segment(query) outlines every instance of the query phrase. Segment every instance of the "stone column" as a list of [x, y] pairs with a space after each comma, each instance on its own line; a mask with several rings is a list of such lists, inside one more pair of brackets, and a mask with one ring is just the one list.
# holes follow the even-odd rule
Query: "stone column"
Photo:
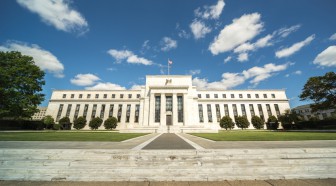
[[177, 104], [177, 95], [178, 94], [174, 93], [172, 98], [173, 100], [173, 116], [172, 114], [173, 120], [173, 125], [177, 125], [178, 123], [178, 119]]
[[183, 96], [183, 124], [184, 126], [189, 123], [189, 119], [188, 114], [189, 113], [191, 112], [188, 112], [189, 107], [190, 103], [191, 105], [192, 103], [187, 96], [187, 93], [184, 93]]
[[149, 113], [145, 113], [145, 117], [149, 117], [148, 127], [149, 126], [154, 125], [155, 109], [155, 95], [152, 93], [150, 93], [149, 107], [148, 112], [149, 110]]
[[160, 112], [160, 124], [161, 126], [165, 126], [166, 124], [166, 98], [164, 93], [161, 93], [161, 102], [160, 107], [161, 105]]
[[[139, 115], [139, 124], [142, 126], [144, 126], [144, 122], [145, 118], [143, 117], [145, 117], [144, 112], [145, 106], [144, 108], [145, 103], [145, 99], [143, 98], [140, 99]], [[147, 122], [149, 121], [147, 120], [146, 120]]]

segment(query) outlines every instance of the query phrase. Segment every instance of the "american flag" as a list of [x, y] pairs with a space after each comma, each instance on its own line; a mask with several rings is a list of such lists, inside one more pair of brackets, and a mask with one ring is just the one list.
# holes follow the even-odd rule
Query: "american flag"
[[170, 65], [174, 63], [169, 59], [168, 58], [168, 64]]

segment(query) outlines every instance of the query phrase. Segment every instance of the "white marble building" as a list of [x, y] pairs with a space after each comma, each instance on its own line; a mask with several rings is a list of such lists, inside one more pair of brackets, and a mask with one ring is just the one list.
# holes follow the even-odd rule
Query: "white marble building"
[[304, 120], [309, 120], [311, 117], [315, 117], [319, 119], [319, 120], [323, 120], [329, 117], [332, 117], [333, 114], [336, 114], [336, 110], [335, 109], [319, 110], [315, 112], [312, 112], [312, 109], [310, 108], [311, 104], [308, 104], [304, 105], [298, 106], [292, 109], [293, 112], [295, 112], [303, 117]]
[[[51, 97], [46, 114], [52, 116], [56, 121], [65, 116], [69, 117], [71, 121], [80, 116], [86, 117], [87, 121], [94, 117], [99, 117], [104, 120], [112, 116], [116, 117], [119, 121], [118, 128], [121, 132], [217, 132], [219, 128], [219, 121], [221, 117], [228, 115], [232, 118], [244, 115], [250, 120], [253, 115], [261, 116], [266, 120], [271, 115], [279, 115], [289, 108], [289, 103], [284, 90], [199, 90], [194, 86], [192, 86], [192, 77], [183, 75], [157, 75], [153, 76], [146, 76], [146, 85], [142, 86], [140, 90], [103, 90], [99, 91], [93, 90], [54, 90]], [[253, 128], [252, 123], [249, 128]], [[89, 129], [88, 124], [85, 129]]]

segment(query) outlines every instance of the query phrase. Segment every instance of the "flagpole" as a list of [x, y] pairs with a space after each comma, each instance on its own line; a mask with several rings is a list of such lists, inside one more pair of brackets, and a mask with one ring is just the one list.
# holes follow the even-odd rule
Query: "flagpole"
[[170, 73], [170, 69], [169, 58], [168, 61], [168, 76]]

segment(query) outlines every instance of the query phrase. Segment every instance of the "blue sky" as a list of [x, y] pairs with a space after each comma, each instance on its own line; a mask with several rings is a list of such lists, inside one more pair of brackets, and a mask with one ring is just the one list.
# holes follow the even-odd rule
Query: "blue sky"
[[101, 0], [97, 1], [89, 0], [74, 1], [62, 0], [1, 0], [0, 5], [0, 50], [7, 51], [17, 50], [24, 54], [33, 56], [37, 65], [46, 72], [46, 85], [42, 88], [46, 98], [42, 105], [47, 105], [53, 89], [134, 89], [145, 83], [145, 75], [167, 74], [167, 64], [168, 58], [173, 61], [171, 75], [192, 75], [194, 85], [201, 89], [285, 89], [292, 107], [304, 104], [298, 97], [307, 79], [312, 76], [319, 76], [336, 69], [336, 0], [275, 0], [271, 1], [259, 0], [211, 0], [207, 1], [195, 0], [136, 0]]

